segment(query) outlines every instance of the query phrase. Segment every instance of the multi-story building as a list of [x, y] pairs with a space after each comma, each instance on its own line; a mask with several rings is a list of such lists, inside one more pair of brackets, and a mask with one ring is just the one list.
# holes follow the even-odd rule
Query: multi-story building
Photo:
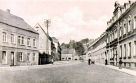
[[115, 8], [114, 10], [112, 19], [109, 19], [111, 20], [107, 22], [108, 26], [107, 31], [106, 29], [107, 33], [107, 47], [106, 45], [107, 51], [107, 57], [110, 64], [114, 65], [118, 65], [120, 59], [121, 60], [123, 61], [123, 66], [126, 67], [136, 67], [136, 2], [133, 2], [129, 1], [128, 3], [124, 3], [124, 5], [121, 5], [117, 2], [115, 2]]
[[89, 56], [87, 57], [91, 59], [91, 60], [96, 62], [97, 63], [104, 64], [106, 59], [106, 40], [107, 36], [105, 31], [101, 36], [94, 40], [93, 42], [89, 44], [88, 51], [86, 54], [86, 56]]
[[47, 28], [42, 26], [38, 23], [34, 26], [34, 28], [39, 34], [39, 48], [38, 46], [39, 52], [39, 64], [44, 64], [49, 63], [52, 58], [53, 58], [52, 53], [52, 39], [51, 38], [45, 30], [44, 28]]
[[21, 18], [10, 13], [10, 10], [4, 11], [0, 10], [0, 39], [1, 37], [0, 44], [0, 65], [35, 65], [33, 64], [37, 65], [38, 63], [38, 38], [39, 36], [37, 32], [30, 26]]
[[54, 37], [52, 37], [52, 39], [56, 49], [55, 50], [55, 54], [54, 58], [56, 61], [61, 60], [61, 49], [60, 44], [58, 40], [59, 39], [57, 39]]

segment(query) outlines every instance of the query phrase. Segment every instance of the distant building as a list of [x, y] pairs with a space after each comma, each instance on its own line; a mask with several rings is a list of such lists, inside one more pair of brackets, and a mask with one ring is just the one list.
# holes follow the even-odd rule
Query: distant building
[[77, 55], [75, 49], [62, 49], [61, 53], [62, 57], [61, 55], [61, 60], [78, 60], [80, 58], [77, 58]]
[[7, 11], [7, 12], [0, 10], [0, 36], [1, 40], [0, 41], [0, 65], [17, 65], [37, 65], [38, 63], [38, 37], [39, 37], [37, 32], [21, 18], [10, 13], [10, 10]]
[[57, 39], [54, 37], [52, 37], [52, 39], [56, 49], [55, 50], [55, 54], [54, 59], [57, 61], [61, 60], [61, 49], [60, 44], [58, 40], [59, 39]]
[[39, 52], [39, 64], [44, 64], [49, 63], [52, 58], [53, 58], [52, 51], [52, 39], [51, 38], [47, 33], [44, 28], [47, 28], [42, 26], [38, 23], [34, 26], [34, 28], [39, 34], [39, 48], [38, 46]]
[[89, 57], [87, 58], [90, 58], [97, 63], [104, 64], [106, 59], [106, 41], [107, 35], [106, 37], [106, 32], [104, 32], [101, 36], [94, 40], [94, 42], [93, 42], [89, 45], [87, 54], [85, 54]]

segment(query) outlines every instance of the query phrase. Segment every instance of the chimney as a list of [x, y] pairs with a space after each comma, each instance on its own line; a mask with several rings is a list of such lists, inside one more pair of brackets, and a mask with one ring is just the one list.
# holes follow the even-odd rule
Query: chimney
[[10, 14], [10, 9], [5, 10]]

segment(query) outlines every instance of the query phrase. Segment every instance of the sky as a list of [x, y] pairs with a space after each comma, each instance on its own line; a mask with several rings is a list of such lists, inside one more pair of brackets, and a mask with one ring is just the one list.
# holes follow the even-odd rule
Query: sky
[[[85, 38], [94, 39], [98, 37], [106, 30], [107, 26], [107, 21], [108, 21], [112, 18], [113, 14], [114, 6], [115, 1], [117, 1], [121, 4], [125, 3], [123, 2], [128, 2], [128, 0], [0, 0], [0, 9], [4, 10], [9, 9], [10, 9], [11, 13], [18, 16], [23, 18], [27, 23], [33, 27], [37, 24], [35, 23], [39, 23], [43, 24], [44, 19], [49, 19], [51, 22], [49, 28], [49, 35], [53, 37], [56, 37], [60, 42], [60, 43], [64, 42], [67, 43], [71, 40], [75, 40], [78, 41]], [[45, 27], [44, 28], [46, 31]]]

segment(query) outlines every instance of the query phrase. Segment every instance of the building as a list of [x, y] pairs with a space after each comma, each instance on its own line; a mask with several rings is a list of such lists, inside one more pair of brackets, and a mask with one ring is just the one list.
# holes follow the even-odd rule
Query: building
[[12, 66], [17, 65], [15, 66], [22, 65], [37, 65], [38, 63], [38, 42], [39, 36], [37, 32], [21, 18], [10, 13], [10, 10], [5, 11], [1, 10], [0, 11], [0, 39], [1, 37], [0, 44], [0, 65], [3, 66]]
[[112, 19], [109, 19], [111, 20], [107, 22], [108, 27], [106, 31], [107, 31], [107, 46], [106, 44], [107, 52], [106, 50], [108, 60], [110, 65], [116, 65], [116, 67], [121, 59], [123, 62], [122, 66], [123, 65], [125, 67], [136, 67], [136, 2], [132, 2], [130, 1], [127, 3], [123, 3], [125, 4], [121, 5], [117, 2], [115, 2], [115, 8], [114, 10]]
[[54, 57], [55, 61], [57, 61], [61, 60], [61, 49], [60, 44], [58, 40], [59, 39], [57, 39], [54, 37], [52, 37], [52, 39], [56, 49], [55, 50], [55, 56]]
[[65, 48], [67, 49], [62, 49], [61, 54], [62, 52], [61, 56], [62, 54], [61, 59], [62, 60], [69, 60], [67, 61], [71, 60], [75, 60], [73, 59], [77, 60], [75, 56], [76, 56], [76, 54], [75, 49], [71, 49]]
[[101, 36], [94, 40], [93, 42], [89, 44], [88, 51], [86, 55], [89, 57], [87, 58], [92, 58], [90, 59], [96, 62], [96, 63], [105, 64], [106, 56], [106, 40], [107, 36], [105, 31]]
[[52, 48], [53, 42], [52, 44], [52, 39], [45, 30], [47, 28], [43, 26], [38, 23], [34, 26], [34, 28], [39, 34], [39, 45], [38, 50], [39, 48], [39, 64], [46, 64], [50, 62], [50, 60], [53, 58], [52, 51], [53, 46]]

